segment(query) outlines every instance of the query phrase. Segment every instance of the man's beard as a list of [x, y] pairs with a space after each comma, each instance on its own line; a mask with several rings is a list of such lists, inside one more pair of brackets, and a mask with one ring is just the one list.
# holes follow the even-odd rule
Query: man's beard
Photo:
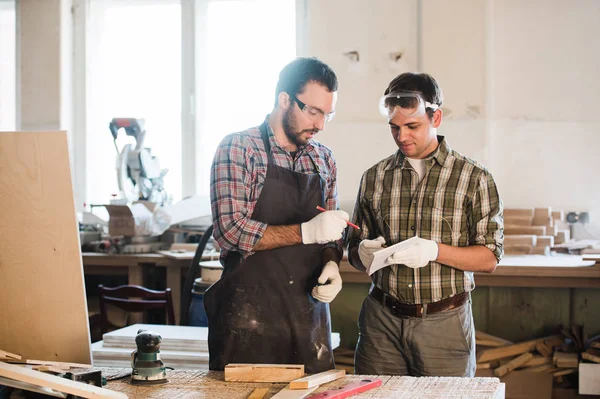
[[301, 137], [305, 132], [312, 132], [316, 133], [319, 131], [316, 129], [307, 129], [297, 132], [297, 120], [292, 108], [290, 106], [285, 112], [283, 116], [282, 125], [284, 132], [291, 143], [297, 146], [295, 147], [300, 147], [307, 144], [308, 140], [302, 140]]

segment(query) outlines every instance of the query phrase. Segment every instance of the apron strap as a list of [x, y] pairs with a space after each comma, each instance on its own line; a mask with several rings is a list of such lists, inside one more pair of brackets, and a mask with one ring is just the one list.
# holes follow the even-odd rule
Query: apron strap
[[[267, 153], [268, 161], [269, 164], [275, 164], [273, 158], [268, 132], [267, 121], [265, 120], [260, 126], [259, 128], [265, 149]], [[308, 150], [307, 153], [315, 170], [316, 174], [318, 174], [320, 179], [321, 195], [321, 206], [325, 208], [325, 194], [326, 180], [322, 173], [321, 175], [320, 169], [317, 163], [314, 158]]]

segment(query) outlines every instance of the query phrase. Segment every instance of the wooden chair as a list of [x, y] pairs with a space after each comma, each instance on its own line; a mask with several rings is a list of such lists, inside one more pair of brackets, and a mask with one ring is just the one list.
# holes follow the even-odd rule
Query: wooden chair
[[152, 309], [165, 309], [167, 324], [175, 325], [174, 308], [170, 287], [163, 291], [151, 290], [140, 286], [132, 285], [124, 285], [112, 288], [106, 287], [102, 285], [98, 285], [99, 300], [100, 310], [101, 334], [107, 333], [109, 325], [108, 316], [106, 305], [109, 304], [117, 307], [129, 312], [143, 312]]

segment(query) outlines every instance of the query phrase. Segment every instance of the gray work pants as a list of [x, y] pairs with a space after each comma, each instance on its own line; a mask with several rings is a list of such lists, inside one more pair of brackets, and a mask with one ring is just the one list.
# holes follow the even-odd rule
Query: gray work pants
[[474, 327], [470, 299], [461, 307], [421, 317], [397, 317], [369, 295], [363, 302], [359, 318], [359, 338], [355, 354], [355, 373], [365, 375], [439, 376], [474, 377], [476, 368]]

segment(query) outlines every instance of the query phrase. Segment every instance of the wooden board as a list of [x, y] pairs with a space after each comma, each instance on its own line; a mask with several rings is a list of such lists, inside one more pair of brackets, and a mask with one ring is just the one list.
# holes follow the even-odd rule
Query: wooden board
[[313, 392], [318, 388], [318, 386], [302, 389], [291, 389], [289, 385], [282, 389], [276, 394], [271, 398], [276, 399], [301, 399], [305, 398]]
[[537, 245], [537, 235], [512, 235], [506, 234], [504, 238], [504, 246], [515, 245], [525, 245], [533, 247]]
[[30, 358], [45, 360], [84, 363], [91, 363], [90, 339], [77, 220], [75, 210], [66, 132], [0, 132], [0, 251], [0, 312], [4, 322], [0, 323], [0, 348]]
[[546, 235], [546, 226], [540, 226], [532, 225], [534, 226], [511, 225], [504, 225], [504, 233], [507, 235]]
[[516, 225], [531, 226], [533, 221], [534, 220], [530, 217], [506, 217], [505, 215], [504, 222], [505, 224], [510, 225]]
[[[489, 349], [486, 350], [481, 353], [477, 354], [477, 361], [482, 363], [511, 356], [520, 355], [526, 352], [529, 352], [534, 350], [539, 342], [543, 342], [543, 340], [549, 338], [549, 337], [533, 340], [527, 341], [515, 344], [497, 348]], [[553, 337], [560, 337], [558, 336], [550, 336]], [[531, 361], [531, 358], [527, 359]]]
[[144, 324], [136, 324], [103, 334], [103, 346], [110, 348], [121, 348], [136, 349], [135, 338], [139, 329], [150, 330], [162, 336], [162, 341], [160, 347], [161, 351], [183, 351], [208, 352], [208, 327], [180, 326]]
[[249, 399], [263, 399], [265, 395], [269, 392], [269, 388], [256, 388], [251, 394], [248, 398]]
[[[134, 349], [120, 348], [111, 348], [102, 346], [102, 341], [92, 344], [93, 354], [93, 365], [96, 367], [130, 367], [131, 363], [131, 354]], [[161, 360], [168, 366], [176, 368], [201, 369], [208, 369], [209, 353], [205, 352], [179, 351], [165, 351], [161, 350]]]
[[532, 208], [521, 209], [513, 208], [508, 208], [504, 209], [504, 217], [506, 218], [517, 217], [517, 218], [521, 217], [527, 217], [533, 219], [534, 215], [534, 209]]
[[[42, 394], [63, 399], [67, 398], [67, 394], [47, 388], [32, 384], [2, 377], [0, 377], [0, 386], [5, 386]], [[0, 388], [0, 394], [2, 391]]]
[[503, 365], [499, 367], [494, 370], [494, 375], [498, 377], [502, 377], [513, 370], [524, 365], [533, 359], [533, 354], [529, 353], [524, 353], [516, 358]]
[[304, 365], [284, 364], [245, 364], [233, 363], [225, 366], [224, 375], [225, 381], [246, 382], [289, 382], [304, 377]]
[[0, 363], [0, 376], [7, 378], [32, 384], [71, 394], [85, 398], [100, 399], [123, 399], [129, 397], [125, 394], [109, 390], [91, 385], [54, 376], [41, 372], [1, 362]]
[[290, 389], [305, 389], [319, 386], [319, 385], [333, 381], [340, 378], [344, 377], [346, 373], [345, 370], [329, 370], [324, 372], [323, 372], [301, 378], [290, 382]]

